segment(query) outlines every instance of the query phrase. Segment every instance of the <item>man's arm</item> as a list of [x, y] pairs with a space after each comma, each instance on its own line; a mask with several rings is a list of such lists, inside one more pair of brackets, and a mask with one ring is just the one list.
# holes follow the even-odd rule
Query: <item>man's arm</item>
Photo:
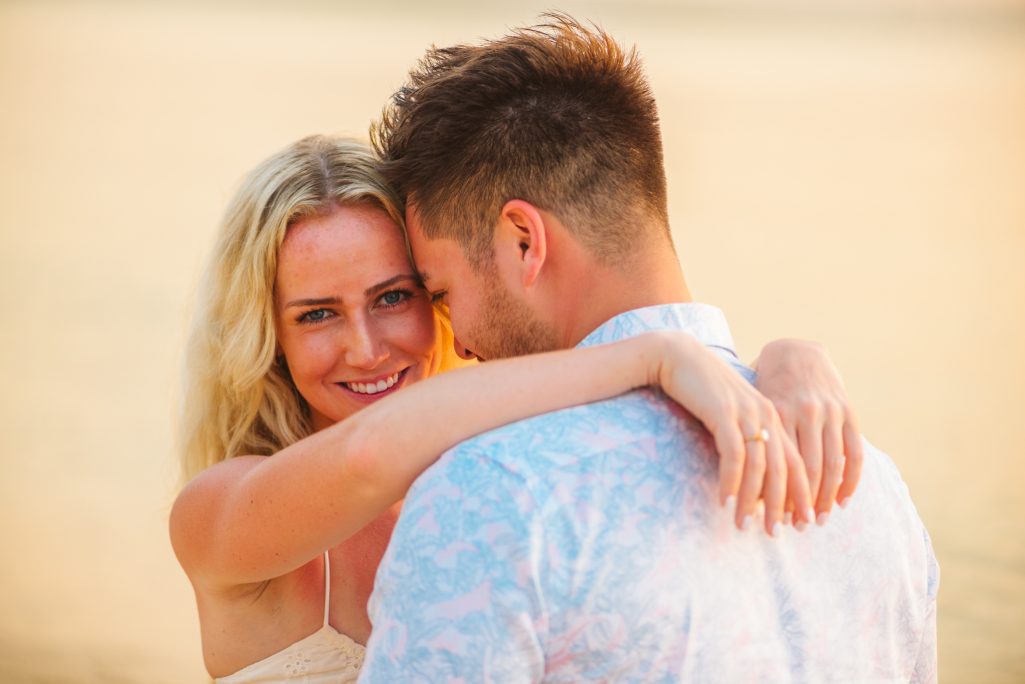
[[938, 680], [937, 649], [936, 606], [935, 599], [930, 605], [922, 638], [913, 673], [910, 680], [911, 684], [935, 684]]
[[935, 684], [938, 680], [937, 621], [937, 601], [940, 578], [940, 571], [927, 530], [923, 527], [923, 539], [928, 566], [927, 589], [927, 599], [928, 603], [922, 637], [913, 672], [910, 680], [911, 684]]
[[521, 476], [499, 464], [482, 450], [471, 450], [467, 445], [447, 454], [412, 487], [386, 554], [379, 569], [369, 607], [373, 630], [360, 682], [539, 682], [544, 672], [543, 634], [544, 610], [539, 587], [539, 568], [543, 558], [537, 507]]

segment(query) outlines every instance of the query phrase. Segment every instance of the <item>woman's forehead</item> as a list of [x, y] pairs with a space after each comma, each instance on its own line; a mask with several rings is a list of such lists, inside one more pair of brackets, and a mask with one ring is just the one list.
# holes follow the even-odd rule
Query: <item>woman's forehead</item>
[[383, 210], [367, 207], [339, 207], [328, 214], [304, 219], [291, 226], [279, 250], [276, 289], [289, 291], [295, 289], [332, 287], [359, 290], [392, 277], [400, 272], [411, 272], [401, 230]]
[[333, 254], [360, 253], [364, 258], [376, 251], [387, 255], [394, 250], [405, 253], [405, 243], [401, 228], [381, 209], [368, 206], [338, 206], [328, 213], [304, 218], [289, 227], [279, 251], [279, 257], [306, 256], [310, 253], [319, 254], [326, 252]]

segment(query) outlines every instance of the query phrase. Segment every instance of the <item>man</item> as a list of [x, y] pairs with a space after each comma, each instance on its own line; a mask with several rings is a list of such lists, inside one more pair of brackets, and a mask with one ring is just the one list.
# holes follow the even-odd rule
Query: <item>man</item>
[[[930, 681], [935, 679], [935, 602], [939, 572], [925, 531], [893, 464], [869, 447], [857, 496], [825, 526], [773, 537], [737, 530], [715, 502], [714, 454], [702, 429], [653, 391], [647, 390], [510, 425], [464, 443], [443, 456], [411, 489], [378, 575], [370, 610], [374, 629], [361, 682], [783, 681]], [[671, 243], [657, 111], [639, 63], [604, 34], [556, 14], [550, 24], [483, 44], [431, 51], [393, 102], [374, 136], [390, 179], [406, 199], [410, 246], [427, 287], [448, 304], [460, 351], [484, 359], [607, 342], [653, 329], [685, 329], [750, 376], [736, 360], [723, 315], [711, 307], [692, 303]]]

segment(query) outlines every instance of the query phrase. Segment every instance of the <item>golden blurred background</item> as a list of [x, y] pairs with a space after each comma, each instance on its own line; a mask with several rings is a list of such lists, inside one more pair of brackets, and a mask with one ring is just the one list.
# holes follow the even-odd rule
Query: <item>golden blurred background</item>
[[[0, 375], [8, 384], [0, 409], [0, 680], [7, 682], [204, 682], [193, 597], [167, 543], [166, 518], [176, 478], [172, 435], [183, 340], [194, 289], [220, 213], [244, 171], [274, 150], [310, 132], [365, 134], [369, 122], [427, 45], [471, 41], [534, 21], [546, 5], [534, 2], [351, 3], [309, 0], [209, 3], [118, 2], [0, 2], [0, 205], [4, 214], [0, 260]], [[947, 682], [1025, 682], [1025, 439], [1020, 431], [1025, 398], [1025, 5], [1003, 0], [875, 0], [638, 2], [563, 2], [559, 8], [599, 23], [644, 56], [662, 113], [673, 225], [682, 262], [696, 297], [725, 308], [745, 358], [775, 336], [801, 336], [824, 341], [843, 372], [867, 436], [897, 461], [932, 535], [942, 568], [939, 621], [941, 677]]]

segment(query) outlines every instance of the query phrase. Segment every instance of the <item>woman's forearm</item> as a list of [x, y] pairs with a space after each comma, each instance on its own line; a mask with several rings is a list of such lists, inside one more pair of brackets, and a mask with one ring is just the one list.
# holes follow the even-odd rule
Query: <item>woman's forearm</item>
[[[447, 449], [477, 434], [520, 419], [574, 405], [605, 399], [656, 381], [669, 342], [657, 332], [610, 344], [485, 363], [439, 375], [390, 395], [345, 420], [300, 441], [246, 470], [238, 482], [230, 486], [215, 524], [221, 530], [215, 552], [224, 574], [240, 583], [258, 581], [290, 571], [324, 549], [344, 541], [404, 497], [411, 483]], [[673, 338], [674, 354], [687, 354], [687, 345], [701, 346], [690, 337]]]
[[489, 362], [449, 372], [413, 386], [374, 405], [354, 417], [359, 425], [353, 441], [359, 446], [351, 464], [365, 475], [363, 490], [387, 503], [401, 498], [414, 479], [444, 451], [473, 436], [514, 421], [576, 405], [606, 399], [644, 385], [658, 384], [659, 369], [670, 345], [661, 334], [649, 334], [610, 344]]

